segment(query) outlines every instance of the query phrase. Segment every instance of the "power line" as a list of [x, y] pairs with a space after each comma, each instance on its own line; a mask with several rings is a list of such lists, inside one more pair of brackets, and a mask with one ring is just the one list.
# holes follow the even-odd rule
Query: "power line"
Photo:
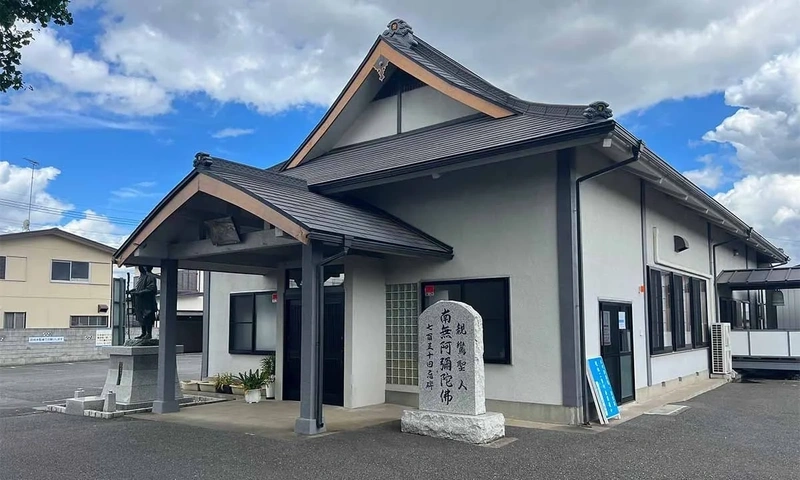
[[10, 200], [0, 199], [0, 206], [18, 209], [31, 210], [41, 213], [60, 216], [64, 216], [70, 218], [103, 221], [134, 226], [139, 224], [140, 220], [130, 218], [111, 216], [96, 214], [88, 214], [73, 210], [69, 210], [46, 206], [38, 204], [31, 205], [27, 205], [23, 203]]

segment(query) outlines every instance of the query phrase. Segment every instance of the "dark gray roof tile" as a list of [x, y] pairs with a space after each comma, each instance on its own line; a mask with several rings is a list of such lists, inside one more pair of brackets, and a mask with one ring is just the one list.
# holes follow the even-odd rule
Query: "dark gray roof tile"
[[383, 212], [363, 208], [309, 191], [302, 180], [217, 158], [214, 157], [212, 167], [200, 171], [205, 174], [229, 183], [252, 194], [298, 222], [308, 230], [317, 232], [351, 236], [356, 238], [393, 245], [442, 253], [450, 253], [450, 247], [424, 234]]
[[371, 142], [335, 150], [281, 173], [307, 181], [310, 186], [366, 175], [424, 163], [432, 161], [543, 138], [585, 128], [589, 125], [597, 126], [600, 122], [588, 125], [584, 118], [552, 117], [533, 115], [515, 115], [499, 119], [483, 116], [444, 126], [402, 134]]

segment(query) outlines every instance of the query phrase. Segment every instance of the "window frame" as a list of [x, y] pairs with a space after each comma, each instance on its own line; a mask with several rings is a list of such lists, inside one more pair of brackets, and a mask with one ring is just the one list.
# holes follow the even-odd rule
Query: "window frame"
[[[3, 321], [3, 329], [14, 330], [18, 330], [27, 329], [27, 312], [4, 312]], [[23, 327], [19, 328], [15, 326], [7, 327], [7, 315], [14, 315], [13, 320], [16, 325], [16, 315], [22, 315], [22, 321]]]
[[7, 258], [6, 256], [0, 256], [0, 280], [6, 280]]
[[[70, 315], [70, 319], [69, 328], [109, 328], [109, 315]], [[78, 319], [79, 324], [81, 318], [87, 318], [87, 325], [73, 324], [73, 320]], [[105, 322], [101, 325], [91, 325], [93, 319], [95, 320], [100, 318], [105, 319]]]
[[[91, 262], [85, 261], [76, 261], [56, 259], [51, 259], [51, 274], [50, 281], [53, 283], [83, 283], [85, 284], [90, 283], [91, 273]], [[53, 274], [54, 272], [53, 268], [56, 263], [69, 264], [70, 278], [67, 280], [59, 279], [55, 279]], [[73, 275], [73, 263], [87, 264], [87, 278], [75, 277]]]
[[491, 278], [481, 278], [437, 281], [435, 280], [420, 282], [420, 292], [419, 313], [421, 314], [425, 307], [425, 287], [431, 285], [439, 286], [450, 285], [458, 285], [460, 290], [462, 302], [469, 304], [469, 301], [463, 298], [464, 284], [469, 283], [496, 282], [501, 281], [503, 284], [503, 300], [505, 307], [505, 329], [504, 348], [506, 355], [500, 360], [486, 358], [485, 337], [484, 338], [484, 364], [508, 365], [512, 365], [511, 319], [510, 288], [510, 277], [493, 277]]
[[[684, 273], [658, 269], [647, 266], [647, 288], [648, 316], [647, 321], [650, 334], [648, 339], [651, 356], [688, 351], [694, 349], [707, 348], [709, 344], [708, 331], [704, 342], [702, 333], [706, 328], [703, 321], [708, 319], [708, 280]], [[666, 323], [663, 317], [664, 312], [662, 292], [663, 286], [662, 279], [665, 275], [670, 278], [669, 295], [669, 313], [670, 317]], [[669, 324], [672, 345], [664, 345], [666, 333], [660, 327]], [[686, 322], [689, 322], [690, 334], [690, 341], [686, 342]], [[705, 294], [706, 312], [702, 312], [702, 294]], [[687, 297], [690, 303], [687, 309], [684, 304]], [[689, 295], [685, 295], [685, 290], [688, 283]], [[680, 283], [681, 287], [677, 289], [676, 284]], [[685, 315], [688, 310], [689, 318]], [[701, 288], [705, 284], [705, 289]]]
[[[228, 354], [257, 355], [276, 355], [276, 350], [256, 350], [257, 332], [257, 320], [256, 297], [260, 295], [268, 296], [270, 303], [273, 294], [278, 293], [274, 289], [267, 291], [239, 292], [229, 294], [229, 312], [228, 333], [229, 337], [228, 348]], [[246, 297], [251, 296], [252, 317], [251, 326], [251, 350], [236, 349], [233, 344], [234, 340], [233, 329], [232, 327], [234, 323], [240, 323], [245, 324], [248, 322], [234, 322], [234, 297]], [[277, 310], [276, 311], [276, 330], [279, 320]], [[276, 336], [276, 342], [280, 342], [280, 339]]]

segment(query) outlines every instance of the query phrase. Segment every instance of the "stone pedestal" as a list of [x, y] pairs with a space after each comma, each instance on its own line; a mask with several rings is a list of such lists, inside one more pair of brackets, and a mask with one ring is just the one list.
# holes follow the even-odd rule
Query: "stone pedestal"
[[404, 432], [480, 444], [491, 442], [505, 436], [504, 417], [501, 413], [487, 413], [485, 407], [482, 319], [478, 313], [467, 304], [451, 301], [439, 301], [424, 311], [419, 319], [419, 410], [406, 410], [401, 418], [401, 430]]
[[[158, 346], [110, 346], [102, 349], [109, 354], [109, 367], [106, 380], [101, 397], [103, 399], [110, 390], [116, 394], [116, 408], [125, 410], [152, 406], [156, 396], [156, 389], [158, 377]], [[176, 399], [182, 398], [180, 386], [176, 368], [174, 386]], [[179, 344], [176, 348], [176, 353], [183, 353], [183, 346]]]
[[467, 415], [419, 410], [405, 410], [401, 418], [401, 432], [416, 434], [477, 444], [489, 443], [505, 436], [505, 422], [504, 415], [500, 413], [487, 413], [480, 415]]

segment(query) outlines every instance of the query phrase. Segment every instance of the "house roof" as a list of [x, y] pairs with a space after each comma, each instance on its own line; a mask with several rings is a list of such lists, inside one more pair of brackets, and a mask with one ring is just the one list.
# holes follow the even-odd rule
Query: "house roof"
[[77, 243], [111, 254], [115, 252], [114, 248], [78, 235], [56, 228], [4, 234], [0, 234], [0, 243], [4, 240], [16, 240], [40, 237], [45, 236], [55, 236]]
[[192, 179], [199, 176], [213, 179], [237, 190], [256, 200], [284, 219], [299, 227], [308, 238], [297, 238], [302, 241], [317, 240], [343, 242], [347, 237], [351, 242], [351, 247], [355, 249], [383, 253], [420, 256], [452, 257], [452, 247], [420, 231], [387, 213], [367, 205], [358, 205], [327, 197], [310, 191], [305, 181], [292, 177], [199, 153], [194, 169], [143, 221], [115, 254], [118, 261], [125, 262], [130, 250], [145, 229], [173, 199], [180, 195], [183, 187], [191, 185]]
[[726, 270], [720, 273], [716, 280], [717, 285], [730, 287], [736, 289], [777, 289], [784, 288], [789, 289], [800, 288], [800, 266], [793, 267], [771, 268], [740, 270]]
[[[304, 230], [357, 237], [374, 242], [395, 241], [407, 248], [419, 248], [452, 254], [452, 249], [382, 212], [375, 211], [368, 206], [350, 204], [321, 194], [344, 189], [375, 180], [397, 177], [488, 157], [575, 140], [584, 141], [604, 134], [630, 147], [641, 144], [639, 140], [614, 121], [608, 104], [600, 101], [587, 105], [561, 105], [532, 102], [520, 99], [491, 84], [416, 36], [405, 21], [395, 19], [378, 38], [353, 77], [320, 122], [288, 160], [264, 170], [211, 157], [212, 166], [201, 173], [236, 186], [295, 220]], [[312, 155], [308, 154], [347, 103], [355, 88], [370, 74], [383, 76], [389, 62], [420, 80], [425, 79], [456, 99], [478, 105], [479, 114], [412, 131], [325, 151], [331, 143], [321, 144]], [[665, 178], [673, 183], [692, 206], [778, 262], [788, 260], [787, 256], [723, 206], [700, 189], [645, 146], [639, 162], [658, 175], [642, 177], [660, 185]]]
[[521, 114], [498, 119], [485, 116], [472, 117], [444, 125], [436, 125], [431, 128], [417, 130], [373, 141], [333, 150], [326, 154], [286, 170], [282, 174], [302, 179], [314, 186], [336, 181], [349, 180], [381, 173], [387, 175], [399, 174], [402, 169], [445, 159], [458, 159], [464, 155], [485, 154], [494, 149], [513, 146], [528, 145], [534, 141], [561, 140], [571, 133], [586, 135], [614, 130], [614, 123], [610, 121], [588, 123], [584, 117], [553, 117], [536, 114]]
[[[558, 117], [570, 117], [581, 120], [585, 124], [587, 120], [583, 115], [588, 105], [573, 105], [540, 103], [523, 100], [495, 86], [451, 58], [417, 36], [411, 33], [415, 42], [411, 44], [402, 37], [388, 34], [389, 29], [380, 36], [392, 47], [439, 77], [450, 83], [496, 104], [510, 109], [517, 113], [533, 113]], [[393, 20], [390, 24], [399, 20]]]
[[391, 245], [449, 256], [452, 254], [452, 248], [412, 227], [387, 213], [366, 205], [356, 205], [322, 195], [309, 191], [306, 181], [218, 158], [212, 158], [212, 165], [199, 171], [204, 174], [218, 179], [250, 193], [296, 221], [304, 228], [310, 232], [326, 233], [341, 236], [346, 235], [354, 238], [387, 245]]

